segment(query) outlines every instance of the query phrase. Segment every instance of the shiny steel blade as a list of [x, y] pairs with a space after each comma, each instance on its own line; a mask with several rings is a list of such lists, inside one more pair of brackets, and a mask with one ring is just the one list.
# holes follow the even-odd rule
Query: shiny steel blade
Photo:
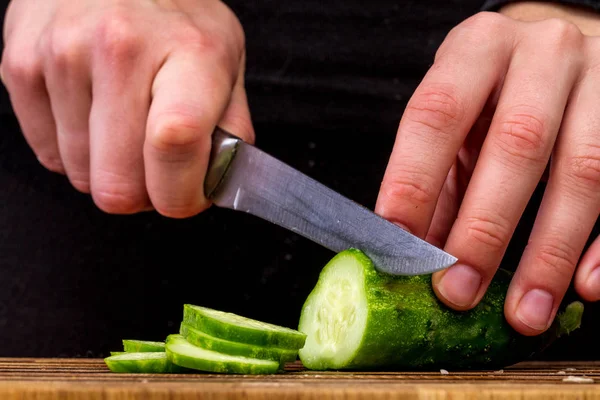
[[286, 228], [316, 242], [333, 251], [338, 252], [353, 247], [361, 250], [370, 257], [379, 271], [399, 275], [409, 275], [428, 274], [448, 267], [457, 262], [456, 258], [382, 218], [366, 208], [332, 190], [255, 147], [218, 129], [213, 140], [213, 154], [205, 188], [206, 193], [217, 206], [249, 213]]

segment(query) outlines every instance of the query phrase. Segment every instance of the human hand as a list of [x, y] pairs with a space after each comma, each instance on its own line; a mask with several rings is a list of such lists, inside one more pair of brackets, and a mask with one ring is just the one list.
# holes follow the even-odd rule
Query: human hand
[[[600, 38], [583, 34], [577, 25], [562, 18], [552, 18], [531, 22], [487, 12], [475, 15], [453, 29], [437, 51], [434, 63], [409, 101], [399, 126], [397, 138], [385, 173], [376, 207], [377, 213], [458, 257], [458, 264], [433, 275], [433, 289], [443, 303], [457, 310], [471, 309], [481, 300], [500, 263], [519, 220], [547, 166], [549, 172], [546, 191], [528, 244], [508, 290], [504, 315], [515, 329], [525, 335], [538, 335], [549, 327], [578, 265], [575, 286], [581, 296], [590, 301], [600, 300], [600, 270], [591, 271], [600, 264], [600, 243], [594, 244], [579, 264], [579, 258], [600, 212]], [[595, 26], [600, 30], [600, 20], [594, 15], [596, 24], [587, 26], [587, 34]]]
[[0, 70], [25, 138], [43, 165], [50, 170], [66, 174], [73, 186], [82, 192], [90, 193], [98, 207], [109, 213], [125, 214], [154, 209], [166, 216], [180, 218], [195, 215], [210, 206], [202, 191], [211, 147], [211, 136], [216, 124], [252, 143], [254, 135], [244, 88], [244, 62], [245, 46], [243, 29], [233, 12], [220, 0], [85, 0], [74, 2], [70, 0], [13, 0], [7, 12], [4, 29], [5, 46]]

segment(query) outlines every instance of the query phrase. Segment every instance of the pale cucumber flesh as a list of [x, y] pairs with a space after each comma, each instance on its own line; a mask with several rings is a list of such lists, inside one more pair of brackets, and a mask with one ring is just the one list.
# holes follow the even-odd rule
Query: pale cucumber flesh
[[167, 358], [174, 364], [187, 368], [207, 372], [224, 373], [247, 374], [273, 374], [278, 372], [279, 368], [279, 362], [271, 360], [265, 360], [225, 354], [195, 346], [190, 343], [181, 335], [177, 334], [167, 336], [166, 347]]
[[299, 352], [300, 359], [307, 368], [316, 369], [334, 369], [344, 367], [348, 361], [352, 359], [355, 353], [360, 346], [367, 322], [368, 312], [364, 284], [364, 269], [360, 259], [352, 256], [352, 254], [340, 253], [330, 263], [320, 276], [318, 283], [308, 297], [303, 308], [298, 329], [308, 336], [305, 345]]
[[245, 317], [233, 313], [220, 311], [204, 307], [187, 304], [184, 307], [184, 313], [183, 322], [194, 328], [211, 336], [235, 342], [250, 344], [254, 345], [292, 349], [297, 350], [303, 347], [306, 339], [306, 335], [296, 330], [268, 323]]

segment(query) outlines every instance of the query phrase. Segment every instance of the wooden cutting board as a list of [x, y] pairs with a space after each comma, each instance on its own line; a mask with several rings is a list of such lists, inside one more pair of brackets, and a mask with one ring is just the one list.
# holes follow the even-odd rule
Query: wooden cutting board
[[[264, 376], [243, 376], [208, 374], [174, 375], [117, 374], [109, 372], [101, 359], [12, 359], [0, 358], [0, 400], [7, 400], [139, 400], [241, 399], [248, 400], [279, 399], [349, 400], [408, 399], [447, 400], [493, 399], [600, 400], [600, 362], [537, 362], [523, 363], [500, 371], [438, 372], [321, 372], [305, 370], [300, 363], [289, 364], [283, 374]], [[582, 379], [587, 382], [577, 382]]]

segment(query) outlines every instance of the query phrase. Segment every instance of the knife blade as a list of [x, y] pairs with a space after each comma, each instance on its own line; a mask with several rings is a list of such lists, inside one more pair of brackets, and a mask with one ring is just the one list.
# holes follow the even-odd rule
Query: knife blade
[[290, 230], [335, 252], [339, 252], [352, 247], [362, 250], [373, 262], [378, 271], [395, 275], [411, 275], [428, 274], [448, 267], [457, 262], [456, 258], [379, 216], [365, 207], [345, 197], [254, 146], [247, 143], [229, 132], [217, 127], [213, 134], [210, 160], [204, 184], [205, 195], [217, 206], [248, 213]]

